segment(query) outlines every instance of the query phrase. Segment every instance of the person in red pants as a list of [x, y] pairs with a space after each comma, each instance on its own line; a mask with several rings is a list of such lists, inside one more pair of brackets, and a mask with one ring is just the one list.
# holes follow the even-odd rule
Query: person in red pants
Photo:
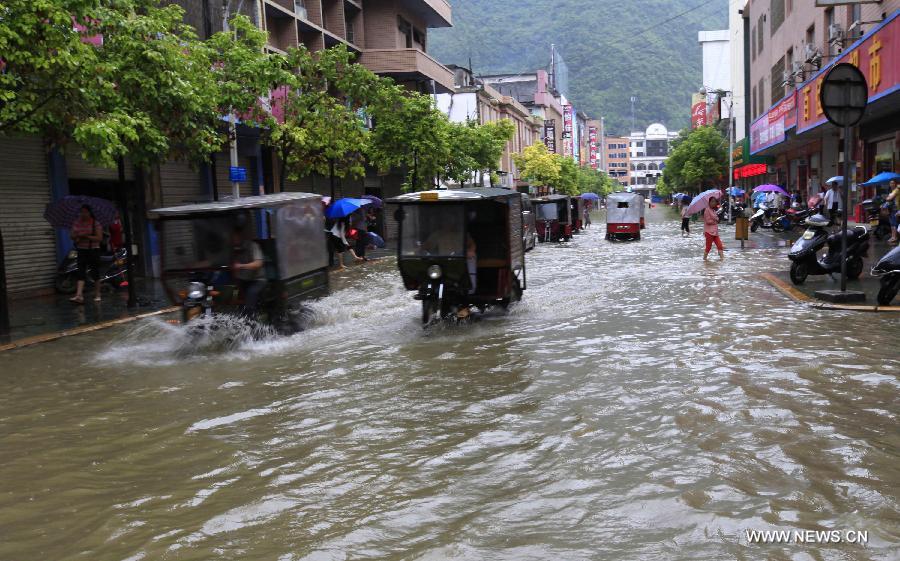
[[705, 245], [704, 260], [708, 260], [708, 255], [714, 243], [718, 250], [720, 260], [724, 260], [724, 248], [718, 232], [718, 218], [717, 211], [719, 204], [718, 198], [710, 197], [708, 206], [704, 210], [704, 227]]

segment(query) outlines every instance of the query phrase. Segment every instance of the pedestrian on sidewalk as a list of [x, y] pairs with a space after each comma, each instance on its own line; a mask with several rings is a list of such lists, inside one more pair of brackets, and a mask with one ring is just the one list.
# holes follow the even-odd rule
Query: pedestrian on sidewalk
[[704, 210], [704, 230], [705, 244], [704, 261], [708, 260], [708, 255], [714, 243], [717, 247], [720, 260], [724, 260], [724, 246], [719, 236], [718, 227], [719, 220], [717, 211], [719, 204], [718, 198], [710, 197], [708, 206]]
[[896, 179], [891, 179], [889, 184], [890, 190], [885, 203], [887, 209], [888, 209], [891, 228], [891, 237], [888, 243], [895, 246], [898, 242], [898, 223], [900, 223], [900, 188], [897, 183]]
[[79, 216], [70, 230], [70, 235], [77, 252], [76, 295], [69, 300], [77, 304], [84, 304], [83, 291], [89, 272], [94, 282], [94, 302], [100, 303], [101, 299], [100, 294], [101, 285], [99, 281], [99, 272], [101, 253], [100, 245], [103, 239], [103, 232], [102, 225], [96, 219], [90, 206], [82, 205]]
[[691, 216], [688, 212], [688, 208], [690, 203], [690, 199], [686, 196], [681, 199], [682, 204], [681, 213], [682, 218], [681, 227], [681, 233], [682, 237], [690, 235], [690, 220]]

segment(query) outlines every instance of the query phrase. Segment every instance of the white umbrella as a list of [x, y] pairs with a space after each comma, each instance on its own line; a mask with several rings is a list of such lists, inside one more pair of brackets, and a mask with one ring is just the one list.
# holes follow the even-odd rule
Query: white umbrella
[[710, 189], [694, 197], [687, 209], [687, 214], [693, 214], [701, 211], [708, 206], [708, 201], [710, 197], [715, 197], [721, 200], [723, 196], [721, 191], [717, 189]]
[[842, 185], [844, 182], [844, 177], [842, 176], [834, 176], [825, 181], [826, 184], [837, 183]]

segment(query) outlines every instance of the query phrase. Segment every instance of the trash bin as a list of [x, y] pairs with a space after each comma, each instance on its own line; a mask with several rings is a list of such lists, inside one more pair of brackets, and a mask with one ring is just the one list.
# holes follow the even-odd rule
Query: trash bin
[[746, 217], [736, 217], [736, 225], [735, 229], [736, 235], [735, 239], [744, 241], [749, 240], [749, 219]]

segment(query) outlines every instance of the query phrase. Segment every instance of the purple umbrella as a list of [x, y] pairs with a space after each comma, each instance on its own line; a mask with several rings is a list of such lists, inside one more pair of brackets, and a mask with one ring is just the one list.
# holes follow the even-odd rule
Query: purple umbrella
[[788, 192], [780, 186], [769, 184], [757, 186], [753, 191], [754, 193], [765, 192], [774, 192], [779, 193], [784, 195], [788, 195]]
[[383, 208], [383, 201], [379, 198], [373, 195], [365, 195], [360, 198], [372, 201], [373, 208]]
[[85, 196], [68, 195], [46, 206], [44, 217], [54, 228], [70, 229], [78, 218], [82, 206], [86, 205], [90, 207], [96, 220], [106, 227], [112, 224], [115, 218], [117, 211], [115, 204], [108, 200], [100, 198]]

